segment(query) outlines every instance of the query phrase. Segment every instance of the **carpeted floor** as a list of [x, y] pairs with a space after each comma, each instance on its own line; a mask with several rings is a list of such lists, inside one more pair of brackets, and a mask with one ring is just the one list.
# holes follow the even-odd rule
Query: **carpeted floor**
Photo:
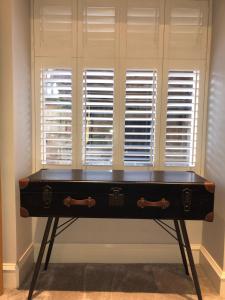
[[[47, 272], [41, 272], [39, 278], [37, 286], [37, 292], [34, 293], [34, 299], [39, 300], [60, 300], [64, 299], [87, 300], [169, 300], [177, 300], [182, 299], [191, 300], [197, 299], [191, 278], [185, 275], [182, 265], [174, 264], [81, 264], [50, 264], [49, 268]], [[198, 271], [204, 300], [225, 300], [217, 295], [213, 287], [199, 266]], [[21, 286], [19, 290], [6, 290], [4, 294], [0, 299], [20, 300], [26, 299], [31, 275]]]

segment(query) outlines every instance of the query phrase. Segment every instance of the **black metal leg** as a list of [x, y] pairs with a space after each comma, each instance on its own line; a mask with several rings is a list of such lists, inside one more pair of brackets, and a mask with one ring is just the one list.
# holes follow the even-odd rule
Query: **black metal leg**
[[185, 221], [184, 220], [180, 220], [180, 224], [184, 240], [188, 257], [192, 274], [193, 279], [197, 296], [198, 296], [198, 300], [202, 300], [202, 296], [200, 287], [198, 277], [195, 266], [193, 258], [192, 253], [188, 236], [186, 228]]
[[38, 259], [37, 260], [34, 271], [31, 283], [28, 296], [28, 300], [31, 300], [38, 276], [40, 269], [42, 260], [46, 246], [53, 219], [53, 217], [49, 217], [46, 225], [45, 230], [42, 241], [40, 250], [39, 251]]
[[182, 238], [180, 230], [179, 224], [177, 220], [174, 220], [174, 223], [176, 232], [179, 245], [181, 255], [183, 263], [183, 264], [185, 271], [186, 274], [189, 275], [188, 266], [185, 252]]
[[44, 270], [46, 271], [48, 267], [49, 262], [52, 250], [55, 238], [55, 236], [59, 220], [59, 217], [56, 217], [54, 223], [51, 235], [50, 242], [48, 247], [48, 251], [46, 257], [45, 265], [44, 266]]

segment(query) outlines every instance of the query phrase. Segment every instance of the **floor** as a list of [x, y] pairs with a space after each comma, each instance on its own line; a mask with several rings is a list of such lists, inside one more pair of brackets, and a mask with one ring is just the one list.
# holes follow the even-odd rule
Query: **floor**
[[[189, 276], [185, 275], [182, 265], [178, 264], [84, 264], [51, 264], [47, 272], [41, 271], [37, 286], [37, 292], [34, 293], [33, 299], [40, 300], [63, 300], [61, 299], [76, 300], [182, 300], [180, 299], [192, 300], [197, 299], [192, 282]], [[225, 300], [225, 298], [219, 297], [209, 280], [206, 276], [201, 268], [197, 267], [204, 300]], [[30, 276], [21, 286], [19, 290], [5, 290], [4, 295], [0, 297], [1, 300], [24, 300], [27, 296], [27, 290], [29, 286]]]

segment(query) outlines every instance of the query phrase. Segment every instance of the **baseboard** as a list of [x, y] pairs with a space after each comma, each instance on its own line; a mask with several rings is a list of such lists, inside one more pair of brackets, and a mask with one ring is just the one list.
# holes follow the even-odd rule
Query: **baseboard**
[[9, 289], [17, 287], [17, 279], [18, 281], [17, 272], [17, 264], [15, 263], [3, 263], [3, 287]]
[[34, 259], [34, 249], [33, 244], [31, 244], [19, 259], [17, 263], [3, 263], [3, 272], [4, 288], [9, 288], [9, 289], [13, 288], [17, 288], [24, 280], [31, 270], [33, 265]]
[[[51, 263], [181, 263], [181, 258], [178, 245], [176, 244], [64, 244], [56, 243], [54, 246], [51, 258]], [[195, 263], [199, 264], [199, 255], [200, 245], [196, 244], [192, 246], [193, 255]], [[35, 261], [36, 261], [40, 245], [35, 243], [34, 248], [34, 257]]]
[[216, 289], [216, 291], [221, 295], [219, 296], [225, 297], [225, 271], [223, 271], [214, 259], [210, 254], [205, 247], [201, 246], [200, 251], [200, 263], [202, 266]]

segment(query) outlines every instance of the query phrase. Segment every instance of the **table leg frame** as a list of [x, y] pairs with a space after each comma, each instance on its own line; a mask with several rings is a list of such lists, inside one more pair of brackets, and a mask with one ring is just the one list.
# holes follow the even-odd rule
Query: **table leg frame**
[[38, 258], [36, 263], [32, 279], [30, 286], [28, 297], [28, 300], [31, 300], [35, 287], [36, 283], [39, 273], [42, 261], [47, 243], [49, 234], [51, 228], [52, 220], [53, 222], [53, 217], [48, 217], [47, 223], [45, 229], [41, 245], [39, 252]]
[[48, 251], [46, 257], [44, 268], [44, 271], [47, 271], [48, 266], [52, 250], [54, 242], [57, 229], [59, 220], [59, 217], [56, 217], [54, 221], [54, 223], [51, 235], [50, 242], [48, 247]]
[[189, 273], [187, 261], [185, 250], [184, 243], [182, 237], [182, 235], [180, 229], [179, 224], [177, 220], [174, 220], [174, 224], [177, 236], [177, 238], [179, 246], [182, 259], [184, 268], [185, 270], [186, 275], [189, 275]]
[[194, 284], [198, 300], [202, 300], [202, 295], [197, 273], [194, 262], [191, 248], [190, 244], [186, 227], [185, 222], [184, 220], [181, 220], [179, 221], [183, 237], [189, 262], [191, 271]]
[[[198, 277], [195, 266], [191, 249], [187, 231], [186, 229], [185, 220], [174, 220], [175, 229], [179, 246], [184, 267], [186, 275], [189, 275], [187, 259], [188, 258], [195, 288], [198, 300], [202, 300], [201, 288], [200, 287]], [[51, 228], [52, 222], [54, 218], [52, 217], [48, 217], [41, 245], [39, 252], [38, 258], [36, 263], [32, 279], [30, 286], [28, 297], [27, 299], [30, 300], [32, 299], [33, 294], [36, 284], [40, 270], [41, 265], [45, 250], [48, 243], [48, 239]], [[51, 236], [49, 243], [48, 251], [46, 257], [44, 268], [44, 270], [47, 270], [54, 242], [56, 235], [56, 231], [58, 227], [59, 217], [55, 217], [54, 224], [52, 229]], [[185, 248], [187, 253], [187, 257], [186, 258]]]

